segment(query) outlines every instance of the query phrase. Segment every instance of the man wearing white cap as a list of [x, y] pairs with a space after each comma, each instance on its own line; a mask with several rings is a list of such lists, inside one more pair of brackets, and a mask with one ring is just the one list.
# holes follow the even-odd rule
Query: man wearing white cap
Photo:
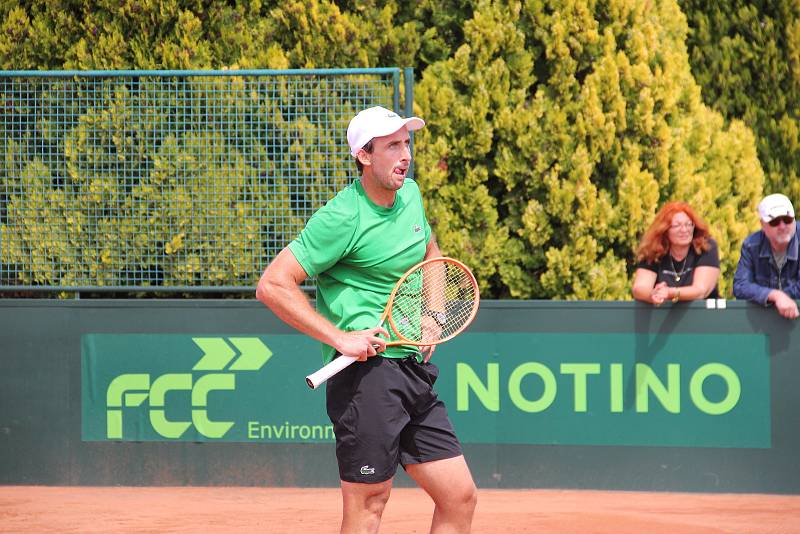
[[[342, 533], [377, 532], [398, 464], [434, 499], [435, 507], [431, 532], [469, 532], [476, 502], [476, 489], [445, 407], [432, 388], [439, 371], [429, 360], [433, 351], [404, 346], [386, 346], [387, 331], [374, 326], [396, 282], [412, 265], [441, 254], [425, 216], [420, 190], [407, 175], [411, 163], [410, 132], [424, 127], [424, 121], [418, 117], [403, 118], [383, 107], [372, 107], [359, 112], [348, 125], [347, 141], [361, 176], [311, 216], [301, 234], [277, 255], [262, 275], [256, 291], [257, 298], [289, 325], [322, 342], [324, 363], [344, 353], [360, 359], [328, 380], [326, 393], [328, 414], [333, 424], [343, 500]], [[310, 276], [317, 276], [317, 310], [313, 309], [299, 285]]]
[[795, 319], [799, 316], [796, 299], [800, 298], [800, 277], [798, 255], [797, 223], [791, 201], [783, 194], [771, 194], [764, 198], [758, 206], [762, 229], [750, 235], [744, 240], [739, 261], [735, 275], [733, 288], [736, 298], [749, 300], [765, 306], [773, 304], [780, 315], [786, 318]]

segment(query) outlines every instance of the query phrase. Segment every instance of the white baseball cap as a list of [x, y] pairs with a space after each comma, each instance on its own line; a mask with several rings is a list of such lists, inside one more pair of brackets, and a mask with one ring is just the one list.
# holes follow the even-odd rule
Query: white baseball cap
[[404, 127], [409, 131], [418, 130], [425, 126], [425, 122], [416, 116], [404, 119], [392, 111], [379, 106], [375, 106], [362, 110], [350, 121], [347, 131], [347, 140], [353, 157], [373, 138], [386, 136], [394, 133]]
[[784, 194], [772, 194], [767, 196], [759, 203], [758, 208], [759, 215], [762, 221], [768, 223], [776, 217], [787, 216], [794, 217], [795, 213], [791, 202]]

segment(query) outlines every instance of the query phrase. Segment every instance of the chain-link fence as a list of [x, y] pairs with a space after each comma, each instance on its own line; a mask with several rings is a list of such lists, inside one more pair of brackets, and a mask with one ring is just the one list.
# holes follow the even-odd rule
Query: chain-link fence
[[412, 69], [380, 69], [257, 71], [192, 71], [0, 72], [0, 290], [133, 291], [223, 291], [252, 290], [267, 262], [297, 234], [313, 211], [358, 175], [344, 139], [348, 122], [359, 109], [381, 104], [407, 116], [411, 112]]

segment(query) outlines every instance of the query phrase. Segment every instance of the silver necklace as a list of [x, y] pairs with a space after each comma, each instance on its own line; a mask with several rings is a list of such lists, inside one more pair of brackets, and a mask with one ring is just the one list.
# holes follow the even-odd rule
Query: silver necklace
[[688, 257], [688, 252], [683, 261], [680, 272], [678, 272], [675, 266], [672, 255], [670, 253], [670, 260], [675, 282], [680, 282], [681, 278], [684, 273]]

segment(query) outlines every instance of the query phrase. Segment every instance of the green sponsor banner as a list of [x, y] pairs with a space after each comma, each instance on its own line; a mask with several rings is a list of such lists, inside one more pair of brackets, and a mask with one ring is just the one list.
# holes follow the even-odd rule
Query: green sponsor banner
[[302, 335], [245, 336], [239, 335], [144, 335], [89, 334], [82, 336], [82, 439], [89, 441], [106, 440], [151, 441], [155, 440], [216, 441], [333, 442], [332, 427], [324, 409], [324, 392], [309, 390], [302, 375], [315, 370], [321, 363], [320, 344]]
[[437, 388], [447, 405], [461, 441], [472, 443], [558, 444], [763, 448], [771, 447], [770, 400], [770, 365], [766, 335], [669, 334], [517, 334], [473, 334], [453, 340], [447, 350], [457, 353], [457, 361], [442, 376]]
[[[433, 359], [442, 371], [435, 387], [446, 405], [463, 443], [672, 446], [770, 448], [770, 370], [766, 335], [544, 333], [467, 333], [438, 348]], [[324, 410], [324, 392], [307, 389], [303, 377], [321, 364], [319, 344], [303, 335], [204, 335], [90, 334], [82, 336], [82, 434], [83, 440], [321, 442], [333, 441], [332, 428]]]

